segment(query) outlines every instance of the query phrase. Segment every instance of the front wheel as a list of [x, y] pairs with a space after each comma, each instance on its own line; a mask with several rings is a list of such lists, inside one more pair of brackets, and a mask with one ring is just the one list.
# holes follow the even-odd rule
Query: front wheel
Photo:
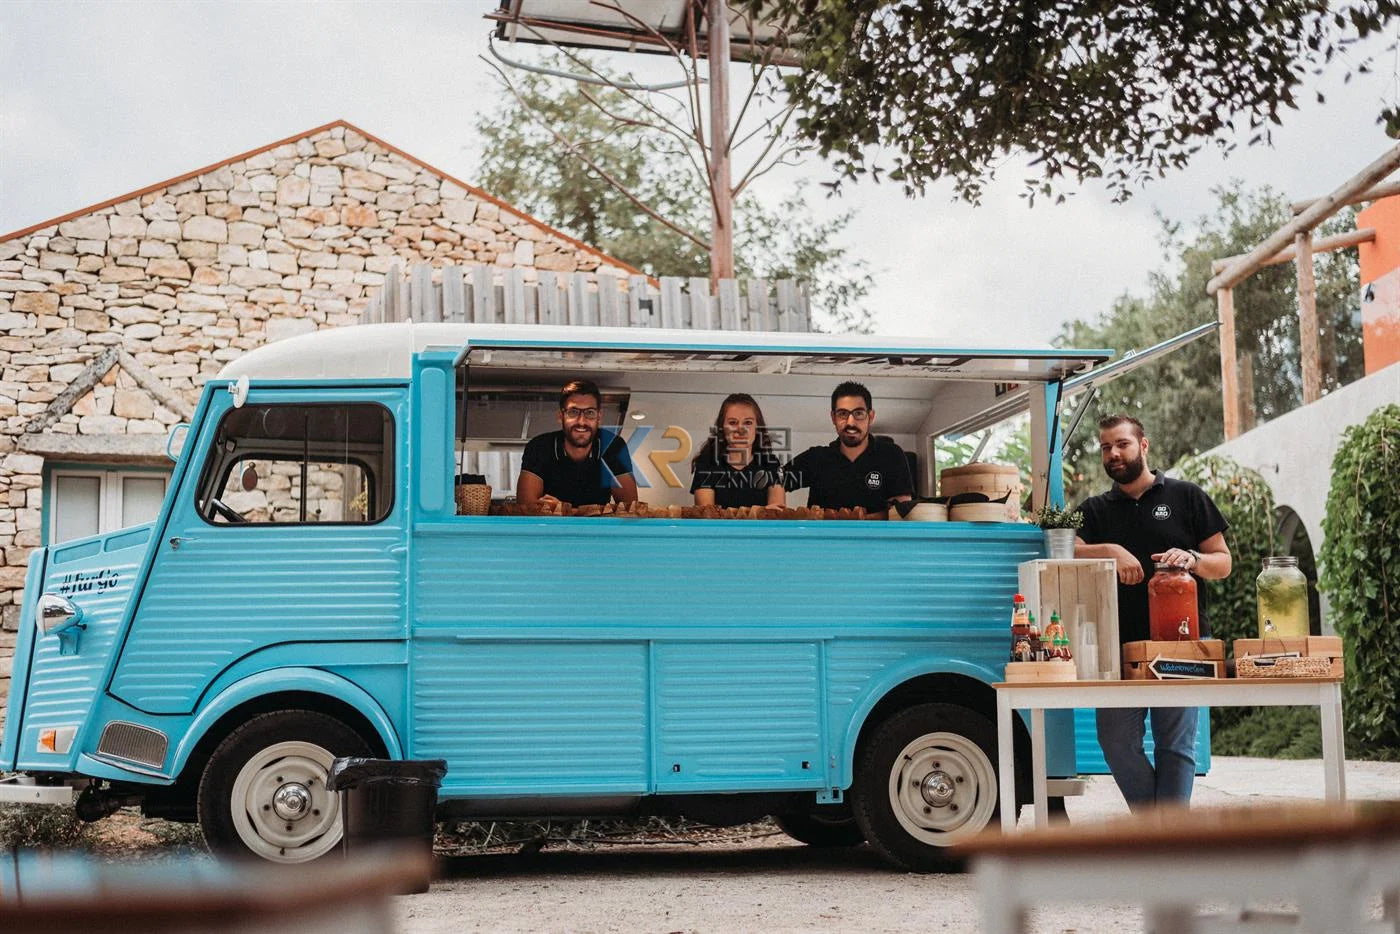
[[993, 822], [997, 815], [996, 729], [986, 717], [958, 705], [930, 703], [908, 708], [880, 724], [864, 746], [855, 771], [854, 815], [867, 840], [883, 857], [903, 869], [922, 872], [958, 870], [962, 862], [948, 857], [945, 848], [966, 841]]
[[234, 731], [218, 745], [204, 769], [198, 792], [199, 823], [212, 850], [230, 856], [252, 856], [278, 863], [306, 863], [330, 853], [342, 839], [342, 824], [337, 794], [325, 787], [334, 758], [370, 754], [368, 743], [356, 732], [328, 715], [302, 710], [285, 710], [259, 715]]

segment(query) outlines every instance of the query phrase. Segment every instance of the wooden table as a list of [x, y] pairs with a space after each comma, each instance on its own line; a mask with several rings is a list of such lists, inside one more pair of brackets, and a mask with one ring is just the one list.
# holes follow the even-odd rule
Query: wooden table
[[[1093, 825], [1060, 825], [1033, 833], [1008, 835], [989, 830], [956, 849], [971, 857], [984, 931], [1008, 934], [1025, 931], [1031, 908], [1055, 902], [1117, 902], [1143, 905], [1145, 926], [1156, 934], [1226, 930], [1313, 932], [1337, 934], [1380, 930], [1400, 934], [1400, 801], [1343, 803], [1315, 802], [1220, 808], [1165, 807]], [[1227, 915], [1198, 916], [1198, 906], [1203, 902], [1224, 902], [1236, 909]], [[1251, 909], [1264, 901], [1296, 904], [1297, 914]], [[1370, 900], [1379, 892], [1383, 915], [1379, 925], [1369, 920]]]
[[[1344, 750], [1340, 679], [1283, 678], [1273, 679], [1233, 679], [1040, 682], [1006, 682], [993, 684], [997, 698], [998, 758], [1001, 803], [1015, 800], [1012, 710], [1030, 709], [1033, 792], [1036, 827], [1042, 828], [1048, 825], [1047, 804], [1044, 713], [1046, 709], [1225, 706], [1318, 706], [1321, 716], [1325, 798], [1330, 801], [1345, 801]], [[1010, 834], [1016, 826], [1016, 808], [1002, 805], [1001, 812], [1002, 831]]]

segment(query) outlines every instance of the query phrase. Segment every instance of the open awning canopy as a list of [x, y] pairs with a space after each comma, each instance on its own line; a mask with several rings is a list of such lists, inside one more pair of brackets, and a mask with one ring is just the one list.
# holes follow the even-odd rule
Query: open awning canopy
[[930, 379], [956, 379], [1009, 383], [1058, 381], [1088, 370], [1113, 356], [1111, 350], [1070, 350], [1047, 348], [941, 346], [924, 340], [797, 333], [774, 334], [682, 331], [649, 331], [640, 339], [635, 330], [574, 328], [541, 329], [538, 336], [474, 334], [461, 349], [456, 362], [515, 368], [585, 372], [649, 371], [802, 375], [853, 378], [888, 376]]

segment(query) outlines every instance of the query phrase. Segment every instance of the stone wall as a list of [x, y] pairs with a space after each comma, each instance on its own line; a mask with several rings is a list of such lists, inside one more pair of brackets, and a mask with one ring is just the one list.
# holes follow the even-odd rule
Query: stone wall
[[[183, 178], [0, 241], [0, 590], [0, 706], [6, 691], [26, 562], [41, 540], [43, 451], [54, 459], [138, 463], [158, 459], [166, 431], [192, 407], [205, 380], [252, 347], [318, 328], [355, 324], [391, 265], [424, 262], [524, 267], [527, 280], [538, 270], [635, 272], [401, 153], [347, 124], [338, 123]], [[91, 372], [96, 359], [119, 347], [120, 361], [102, 373]]]

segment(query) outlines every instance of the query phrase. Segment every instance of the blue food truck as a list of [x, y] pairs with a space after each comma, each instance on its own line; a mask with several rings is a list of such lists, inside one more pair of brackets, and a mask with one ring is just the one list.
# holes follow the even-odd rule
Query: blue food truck
[[[817, 845], [869, 844], [898, 866], [921, 871], [945, 866], [945, 848], [990, 825], [999, 809], [1029, 799], [1028, 737], [1017, 719], [1017, 802], [998, 802], [992, 683], [1001, 679], [1018, 564], [1044, 555], [1040, 530], [1024, 522], [847, 521], [677, 518], [688, 492], [691, 433], [703, 435], [726, 394], [751, 392], [792, 453], [832, 439], [829, 394], [839, 380], [859, 379], [873, 391], [878, 428], [914, 454], [916, 486], [933, 494], [935, 438], [975, 431], [1030, 409], [1035, 503], [1058, 500], [1061, 394], [1104, 370], [1109, 351], [962, 347], [879, 337], [395, 322], [319, 332], [253, 350], [207, 383], [179, 450], [166, 498], [155, 522], [35, 550], [29, 563], [0, 762], [0, 802], [71, 803], [89, 820], [138, 802], [148, 815], [198, 822], [213, 849], [294, 864], [332, 852], [341, 836], [337, 798], [325, 788], [331, 760], [348, 755], [447, 760], [439, 816], [481, 819], [670, 814], [721, 824], [773, 815], [794, 838]], [[579, 376], [603, 387], [604, 419], [627, 439], [648, 516], [458, 515], [453, 490], [469, 462], [516, 472], [525, 440], [555, 427], [559, 387]], [[1073, 731], [1061, 723], [1050, 736], [1050, 775], [1074, 775]]]

